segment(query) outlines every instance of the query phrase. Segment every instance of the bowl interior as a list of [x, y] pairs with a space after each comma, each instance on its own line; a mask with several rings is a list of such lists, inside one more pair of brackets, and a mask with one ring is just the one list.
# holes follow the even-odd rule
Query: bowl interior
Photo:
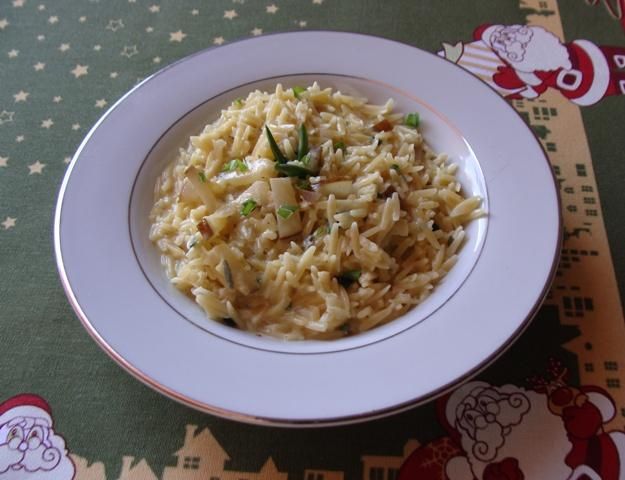
[[322, 88], [329, 87], [347, 94], [366, 97], [371, 103], [384, 103], [389, 97], [396, 101], [395, 112], [418, 112], [421, 118], [421, 129], [426, 141], [434, 151], [448, 154], [450, 161], [459, 165], [458, 176], [466, 194], [482, 196], [484, 210], [489, 210], [486, 184], [478, 160], [460, 131], [443, 116], [424, 102], [390, 85], [350, 76], [322, 74], [302, 74], [269, 78], [238, 86], [206, 100], [180, 118], [161, 136], [144, 159], [133, 186], [129, 207], [129, 229], [135, 256], [147, 280], [165, 303], [180, 315], [180, 321], [190, 321], [205, 332], [247, 347], [285, 353], [315, 353], [336, 351], [360, 347], [395, 335], [409, 328], [417, 327], [456, 293], [470, 273], [478, 259], [486, 237], [488, 217], [473, 221], [466, 227], [467, 239], [459, 255], [459, 260], [426, 300], [399, 318], [385, 325], [355, 336], [331, 341], [309, 341], [285, 342], [268, 337], [229, 328], [206, 317], [204, 311], [191, 299], [175, 288], [168, 279], [160, 263], [160, 254], [148, 237], [150, 225], [149, 214], [152, 207], [155, 181], [167, 164], [175, 160], [180, 148], [186, 148], [190, 136], [198, 134], [206, 124], [215, 120], [222, 109], [227, 107], [235, 98], [247, 96], [250, 91], [258, 89], [272, 92], [278, 82], [286, 88], [298, 85], [310, 85], [316, 80]]

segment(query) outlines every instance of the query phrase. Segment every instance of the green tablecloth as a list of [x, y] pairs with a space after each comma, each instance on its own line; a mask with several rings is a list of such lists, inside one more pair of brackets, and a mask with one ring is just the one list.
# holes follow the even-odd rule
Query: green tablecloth
[[[585, 466], [607, 480], [621, 469], [618, 455], [625, 414], [623, 380], [625, 328], [613, 266], [623, 299], [625, 270], [622, 188], [625, 180], [625, 96], [625, 34], [624, 1], [544, 0], [457, 1], [235, 0], [1, 0], [0, 11], [0, 402], [29, 391], [46, 399], [53, 412], [54, 431], [64, 437], [78, 478], [282, 478], [314, 480], [348, 479], [393, 480], [403, 463], [402, 478], [520, 478], [514, 472], [525, 471], [525, 478], [541, 478], [532, 472], [563, 472]], [[119, 368], [91, 340], [69, 306], [57, 276], [51, 237], [53, 207], [66, 167], [82, 138], [103, 112], [137, 82], [166, 65], [196, 51], [246, 37], [287, 30], [330, 29], [381, 35], [437, 53], [461, 41], [465, 45], [461, 58], [450, 58], [471, 71], [495, 80], [470, 50], [487, 46], [476, 27], [484, 24], [541, 26], [562, 38], [570, 64], [532, 69], [530, 80], [509, 67], [500, 69], [496, 84], [525, 92], [510, 100], [533, 127], [549, 154], [561, 186], [565, 223], [565, 238], [558, 278], [536, 321], [502, 359], [478, 377], [492, 386], [497, 412], [513, 402], [512, 391], [530, 402], [515, 421], [501, 421], [501, 435], [491, 456], [474, 450], [480, 428], [458, 414], [457, 401], [478, 398], [463, 390], [446, 402], [432, 403], [389, 418], [352, 426], [310, 430], [255, 427], [209, 416], [180, 405], [147, 388]], [[0, 430], [0, 479], [63, 478], [60, 464], [44, 475], [5, 467], [7, 433]], [[42, 413], [31, 397], [22, 397], [0, 407], [0, 426], [26, 408]], [[547, 440], [553, 423], [551, 449], [540, 450], [519, 434], [521, 428], [541, 428]], [[581, 106], [588, 85], [603, 88], [589, 106]], [[587, 39], [597, 46], [594, 64], [585, 44], [575, 39]], [[532, 39], [524, 37], [509, 48], [526, 48]], [[369, 62], [366, 52], [353, 52]], [[542, 478], [565, 478], [547, 473]], [[572, 394], [573, 403], [560, 397]]]

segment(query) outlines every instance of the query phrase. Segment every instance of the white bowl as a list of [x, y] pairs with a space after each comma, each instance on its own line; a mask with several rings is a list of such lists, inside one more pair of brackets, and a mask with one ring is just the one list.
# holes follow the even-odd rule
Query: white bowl
[[[330, 32], [300, 32], [259, 37], [189, 56], [145, 80], [114, 105], [92, 129], [73, 159], [61, 189], [55, 220], [55, 246], [60, 274], [69, 299], [88, 331], [110, 356], [139, 379], [163, 393], [198, 409], [243, 421], [284, 425], [314, 425], [352, 422], [385, 415], [428, 400], [485, 367], [505, 349], [527, 325], [544, 296], [554, 270], [560, 239], [560, 222], [558, 196], [550, 166], [537, 140], [512, 108], [480, 80], [452, 64], [433, 55], [399, 43], [368, 36]], [[304, 85], [314, 82], [366, 97], [375, 104], [394, 97], [399, 112], [419, 111], [424, 138], [436, 152], [446, 152], [459, 167], [460, 182], [468, 193], [482, 196], [488, 216], [470, 223], [459, 261], [427, 300], [403, 316], [369, 332], [339, 340], [286, 342], [228, 328], [207, 318], [201, 308], [171, 285], [161, 266], [157, 250], [147, 238], [155, 179], [193, 135], [230, 103], [254, 89], [274, 90], [275, 84]], [[355, 50], [376, 61], [355, 58]]]

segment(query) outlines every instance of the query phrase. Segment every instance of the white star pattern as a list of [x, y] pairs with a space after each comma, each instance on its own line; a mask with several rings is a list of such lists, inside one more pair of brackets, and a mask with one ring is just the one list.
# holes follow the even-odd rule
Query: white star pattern
[[262, 35], [263, 31], [261, 28], [255, 27], [250, 33], [255, 36], [257, 36]]
[[41, 4], [38, 6], [38, 10], [40, 11], [44, 11], [46, 8], [47, 7], [43, 4]]
[[159, 57], [154, 57], [153, 59], [153, 63], [156, 63], [157, 64], [161, 62], [161, 58]]
[[40, 34], [40, 35], [37, 36], [37, 40], [40, 41], [44, 41], [45, 39], [45, 35]]
[[224, 12], [224, 18], [231, 20], [238, 16], [237, 12], [233, 9], [234, 10], [228, 10]]
[[53, 98], [53, 102], [56, 103], [60, 103], [62, 101], [62, 97], [60, 96], [54, 96]]
[[307, 26], [307, 21], [299, 21], [298, 24], [301, 28], [303, 28]]
[[193, 9], [192, 11], [191, 9], [191, 14], [195, 16], [195, 15], [199, 15], [199, 10], [197, 9]]
[[100, 51], [101, 49], [101, 45], [94, 45], [93, 50], [96, 51]]
[[146, 27], [145, 31], [148, 33], [150, 33], [154, 31], [153, 27], [149, 26], [147, 27]]
[[71, 157], [67, 156], [65, 157], [64, 157], [63, 161], [65, 164], [69, 164], [71, 160]]
[[10, 23], [8, 22], [6, 18], [2, 18], [1, 20], [0, 18], [0, 30], [4, 30]]
[[80, 18], [79, 16], [79, 22], [82, 23], [86, 22], [87, 18], [85, 16], [81, 16]]
[[105, 28], [114, 32], [122, 28], [124, 28], [124, 24], [121, 18], [116, 20], [109, 20], [109, 21]]
[[275, 4], [271, 4], [271, 5], [266, 6], [266, 12], [271, 14], [275, 14], [278, 10], [279, 9]]
[[41, 126], [41, 128], [50, 129], [54, 124], [54, 123], [51, 118], [49, 118], [42, 121]]
[[178, 32], [172, 32], [168, 35], [170, 35], [170, 42], [182, 42], [182, 41], [187, 35], [180, 30], [176, 31]]
[[5, 230], [15, 227], [16, 222], [17, 218], [12, 218], [14, 217], [7, 216], [5, 220], [1, 223]]
[[118, 72], [112, 72], [109, 74], [110, 78], [114, 78], [113, 79], [118, 77]]
[[130, 58], [138, 54], [139, 53], [136, 45], [131, 45], [133, 46], [125, 46], [120, 54], [122, 56], [126, 56], [124, 57]]
[[7, 167], [8, 162], [9, 158], [10, 157], [4, 157], [0, 156], [0, 167]]
[[14, 58], [18, 56], [19, 55], [19, 51], [15, 49], [13, 49], [7, 53], [9, 58]]
[[315, 4], [321, 5], [323, 2], [323, 0], [312, 0], [312, 3]]
[[29, 175], [36, 174], [41, 174], [43, 170], [43, 168], [47, 165], [42, 163], [37, 160], [36, 162], [28, 166], [29, 170]]
[[0, 125], [13, 122], [13, 118], [14, 112], [11, 112], [4, 110], [0, 113]]
[[149, 7], [149, 11], [152, 13], [156, 13], [160, 12], [160, 6], [156, 5], [152, 5]]
[[95, 103], [95, 107], [99, 108], [103, 108], [107, 105], [107, 101], [103, 98], [98, 100]]
[[13, 95], [15, 104], [16, 103], [19, 102], [24, 102], [26, 101], [28, 96], [29, 96], [29, 92], [26, 92], [22, 90], [21, 89], [18, 93]]
[[48, 18], [48, 23], [53, 24], [59, 23], [58, 22], [59, 20], [57, 16], [52, 16]]
[[59, 50], [62, 52], [64, 52], [70, 49], [70, 44], [68, 43], [63, 43], [59, 46]]
[[34, 71], [40, 71], [44, 69], [46, 64], [41, 62], [39, 62], [34, 65], [33, 64], [33, 68], [36, 70]]
[[221, 36], [217, 37], [216, 36], [213, 40], [213, 44], [218, 45], [222, 45], [225, 41], [223, 37]]
[[25, 140], [25, 136], [23, 135], [18, 135], [15, 139], [15, 140], [17, 143], [21, 143]]
[[80, 124], [76, 123], [74, 124], [73, 124], [71, 128], [75, 131], [75, 130], [79, 130], [80, 128]]
[[69, 72], [71, 73], [77, 78], [88, 74], [88, 66], [83, 66], [79, 64], [77, 64], [75, 68]]
[[24, 3], [24, 0], [13, 0], [13, 7], [17, 8], [19, 7], [23, 7]]

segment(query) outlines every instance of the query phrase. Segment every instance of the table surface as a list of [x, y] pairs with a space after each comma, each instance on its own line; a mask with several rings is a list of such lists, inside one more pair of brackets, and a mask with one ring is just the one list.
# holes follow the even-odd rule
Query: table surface
[[[615, 479], [625, 460], [625, 349], [625, 327], [621, 302], [625, 285], [624, 226], [625, 135], [623, 131], [625, 78], [625, 4], [624, 0], [543, 0], [458, 1], [236, 0], [3, 0], [0, 4], [0, 296], [0, 429], [0, 479], [59, 478], [111, 479], [256, 478], [392, 480], [396, 478], [450, 479], [512, 479], [521, 470], [527, 478], [568, 478], [570, 471], [591, 471], [589, 478]], [[166, 65], [196, 51], [255, 35], [307, 29], [324, 29], [360, 32], [391, 38], [433, 52], [446, 52], [448, 59], [481, 76], [504, 95], [529, 123], [548, 153], [560, 186], [565, 229], [561, 260], [552, 290], [528, 331], [493, 366], [448, 397], [388, 418], [351, 426], [308, 429], [284, 429], [245, 425], [199, 413], [159, 395], [120, 369], [88, 336], [70, 307], [58, 279], [52, 247], [52, 215], [60, 183], [76, 147], [97, 119], [124, 93], [142, 79]], [[71, 462], [61, 453], [59, 462], [35, 473], [3, 467], [10, 444], [2, 424], [21, 416], [45, 417], [48, 406], [54, 423], [49, 438], [64, 438]], [[571, 64], [522, 70], [509, 60], [497, 71], [481, 63], [479, 54], [495, 48], [480, 25], [532, 25], [532, 35], [509, 48], [542, 48], [541, 57], [553, 59], [562, 51]], [[544, 31], [553, 32], [561, 41], [548, 43]], [[47, 406], [25, 393], [36, 394], [47, 401]]]

